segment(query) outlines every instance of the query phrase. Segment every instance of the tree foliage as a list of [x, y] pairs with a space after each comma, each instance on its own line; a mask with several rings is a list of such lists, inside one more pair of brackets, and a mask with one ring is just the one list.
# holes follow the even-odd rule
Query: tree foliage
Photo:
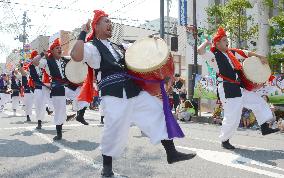
[[[222, 26], [226, 28], [230, 35], [230, 39], [237, 44], [237, 47], [241, 47], [243, 46], [243, 42], [248, 40], [257, 36], [258, 32], [258, 25], [254, 23], [254, 21], [252, 17], [246, 15], [246, 10], [252, 8], [252, 6], [248, 0], [229, 0], [224, 6], [220, 5], [214, 5], [206, 9], [207, 14], [209, 18], [208, 17], [208, 22], [212, 28], [208, 30], [208, 33], [213, 34], [219, 26]], [[250, 26], [246, 25], [248, 24], [252, 24]]]

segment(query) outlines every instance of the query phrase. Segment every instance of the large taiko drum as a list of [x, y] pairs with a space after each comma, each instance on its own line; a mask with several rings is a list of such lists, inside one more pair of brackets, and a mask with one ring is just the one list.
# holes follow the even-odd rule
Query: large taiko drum
[[[145, 38], [135, 42], [133, 45], [128, 48], [125, 54], [125, 58], [126, 64], [130, 74], [136, 77], [148, 80], [157, 80], [159, 81], [164, 80], [168, 81], [173, 79], [174, 69], [174, 64], [172, 56], [170, 55], [168, 47], [164, 40], [160, 38]], [[155, 95], [160, 95], [160, 83], [148, 83], [143, 81], [135, 80], [136, 83], [143, 89], [148, 92], [152, 95], [157, 96]]]
[[270, 68], [268, 64], [262, 64], [262, 62], [256, 57], [250, 57], [246, 59], [243, 64], [243, 68], [240, 77], [245, 89], [249, 90], [250, 91], [256, 90], [262, 87], [265, 82], [268, 81], [269, 77], [271, 76], [271, 72]]
[[65, 68], [65, 75], [67, 79], [71, 82], [75, 84], [78, 84], [83, 83], [87, 76], [88, 71], [88, 67], [86, 63], [82, 62], [77, 62], [71, 59], [66, 65]]

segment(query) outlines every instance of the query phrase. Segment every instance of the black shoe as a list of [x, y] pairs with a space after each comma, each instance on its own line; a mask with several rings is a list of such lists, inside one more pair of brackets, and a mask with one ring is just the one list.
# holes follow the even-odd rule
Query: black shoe
[[112, 166], [103, 166], [103, 168], [101, 172], [101, 175], [104, 177], [111, 177], [115, 174], [114, 173], [112, 170]]
[[58, 140], [61, 140], [62, 138], [62, 125], [56, 125], [56, 128], [57, 134], [53, 139], [54, 141]]
[[268, 123], [265, 123], [261, 125], [261, 129], [262, 135], [266, 135], [277, 132], [280, 130], [278, 129], [274, 129], [270, 128]]
[[229, 143], [229, 140], [226, 140], [228, 141], [222, 142], [222, 147], [226, 149], [233, 150], [231, 149], [235, 149], [235, 147]]
[[28, 114], [27, 116], [27, 122], [30, 122], [31, 120]]
[[73, 120], [75, 118], [76, 114], [71, 114], [73, 115], [67, 115], [67, 119], [66, 120], [67, 122]]
[[188, 160], [193, 158], [197, 155], [194, 153], [189, 154], [183, 153], [177, 151], [173, 153], [172, 152], [169, 156], [168, 154], [167, 157], [168, 164], [171, 164], [176, 162]]
[[112, 157], [110, 156], [102, 155], [103, 159], [103, 168], [101, 172], [101, 175], [104, 177], [112, 177], [114, 174], [112, 170]]
[[36, 129], [41, 129], [42, 127], [42, 123], [41, 125], [42, 121], [40, 120], [38, 120], [38, 127], [37, 125]]
[[162, 140], [161, 142], [165, 149], [167, 154], [167, 160], [168, 164], [171, 164], [176, 162], [188, 160], [193, 158], [197, 155], [194, 153], [189, 154], [178, 152], [175, 148], [175, 144], [174, 146], [173, 140]]
[[101, 116], [101, 119], [100, 124], [104, 124], [104, 116]]
[[84, 117], [83, 117], [79, 115], [76, 116], [76, 121], [77, 121], [85, 125], [89, 125], [89, 123], [85, 121]]

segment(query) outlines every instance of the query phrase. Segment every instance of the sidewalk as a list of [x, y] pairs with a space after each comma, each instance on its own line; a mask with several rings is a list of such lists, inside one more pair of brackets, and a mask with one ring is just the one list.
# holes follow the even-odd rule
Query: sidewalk
[[208, 112], [201, 112], [201, 116], [193, 116], [191, 120], [191, 121], [201, 123], [206, 123], [213, 124], [213, 120], [211, 119], [212, 113]]

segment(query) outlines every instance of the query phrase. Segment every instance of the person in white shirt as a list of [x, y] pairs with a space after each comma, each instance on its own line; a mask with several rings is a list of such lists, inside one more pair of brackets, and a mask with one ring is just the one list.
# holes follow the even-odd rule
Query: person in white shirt
[[[232, 137], [234, 132], [237, 128], [239, 124], [243, 107], [251, 109], [255, 115], [259, 125], [261, 125], [261, 129], [262, 135], [265, 135], [279, 131], [276, 129], [270, 129], [266, 121], [271, 120], [273, 116], [268, 104], [257, 94], [253, 91], [249, 91], [242, 87], [242, 81], [240, 81], [238, 75], [242, 68], [241, 64], [239, 61], [240, 59], [244, 59], [248, 57], [255, 56], [259, 58], [263, 63], [267, 63], [266, 57], [255, 53], [244, 50], [236, 49], [230, 49], [228, 41], [225, 30], [220, 27], [216, 33], [213, 38], [213, 45], [207, 40], [199, 46], [198, 50], [198, 54], [210, 64], [214, 69], [217, 73], [218, 81], [220, 81], [218, 85], [218, 93], [224, 109], [224, 117], [221, 130], [220, 138], [222, 142], [222, 147], [226, 149], [235, 149], [235, 147], [229, 143], [229, 139]], [[209, 45], [211, 46], [211, 51], [209, 52], [204, 49]]]
[[104, 85], [101, 89], [103, 111], [105, 120], [104, 125], [104, 129], [100, 146], [101, 148], [103, 159], [103, 169], [101, 174], [106, 177], [110, 177], [114, 174], [112, 170], [112, 157], [117, 157], [122, 154], [127, 142], [128, 133], [131, 123], [135, 123], [150, 139], [153, 144], [156, 144], [162, 142], [167, 154], [167, 159], [169, 164], [176, 162], [193, 158], [196, 154], [186, 154], [178, 152], [175, 148], [173, 140], [169, 139], [165, 121], [165, 116], [163, 112], [163, 107], [161, 101], [157, 98], [144, 91], [134, 83], [132, 79], [127, 79], [118, 73], [125, 73], [127, 69], [125, 63], [123, 52], [115, 49], [117, 46], [107, 40], [112, 36], [112, 24], [107, 14], [100, 10], [96, 10], [92, 24], [92, 33], [87, 39], [87, 41], [92, 40], [92, 43], [84, 43], [85, 41], [86, 35], [90, 28], [90, 24], [88, 23], [83, 25], [80, 35], [71, 52], [71, 57], [76, 61], [85, 61], [92, 68], [101, 70], [101, 81]]

